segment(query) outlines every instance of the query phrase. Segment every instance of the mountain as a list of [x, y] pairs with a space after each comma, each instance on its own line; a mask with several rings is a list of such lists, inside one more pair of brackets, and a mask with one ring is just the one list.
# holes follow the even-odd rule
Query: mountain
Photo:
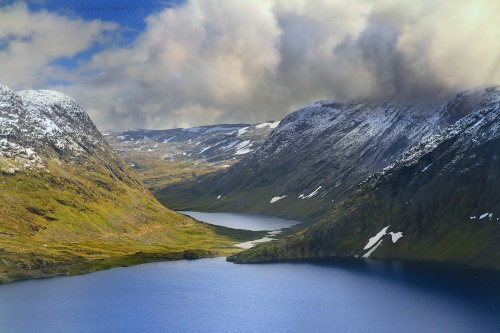
[[285, 117], [258, 150], [246, 155], [241, 161], [228, 168], [215, 173], [197, 177], [194, 181], [179, 181], [155, 192], [156, 197], [162, 202], [178, 209], [200, 210], [239, 211], [277, 215], [312, 223], [326, 216], [332, 205], [354, 193], [358, 184], [372, 174], [394, 162], [399, 155], [436, 132], [452, 124], [475, 108], [489, 92], [478, 90], [460, 94], [437, 106], [420, 103], [413, 104], [398, 100], [365, 100], [349, 102], [321, 101], [309, 105]]
[[243, 157], [259, 148], [279, 122], [272, 121], [254, 125], [236, 124], [230, 124], [159, 130], [149, 130], [143, 129], [121, 132], [104, 132], [105, 138], [125, 160], [131, 166], [135, 169], [139, 176], [154, 193], [170, 184], [182, 181], [189, 181], [198, 176], [212, 173], [226, 169], [242, 159]]
[[82, 108], [68, 96], [57, 92], [43, 90], [15, 92], [4, 86], [0, 86], [0, 205], [0, 282], [27, 278], [79, 273], [116, 266], [156, 260], [212, 256], [228, 250], [231, 245], [249, 237], [249, 233], [237, 232], [201, 223], [167, 209], [158, 202], [139, 179], [137, 175], [109, 145]]
[[[258, 246], [227, 259], [236, 262], [248, 262], [319, 257], [348, 257], [399, 258], [447, 261], [491, 268], [500, 269], [500, 86], [459, 94], [457, 100], [474, 97], [473, 110], [452, 124], [429, 136], [403, 153], [392, 163], [372, 175], [360, 184], [356, 192], [335, 205], [324, 219], [303, 231], [280, 240]], [[449, 123], [456, 117], [448, 117]], [[446, 107], [446, 111], [455, 109]]]

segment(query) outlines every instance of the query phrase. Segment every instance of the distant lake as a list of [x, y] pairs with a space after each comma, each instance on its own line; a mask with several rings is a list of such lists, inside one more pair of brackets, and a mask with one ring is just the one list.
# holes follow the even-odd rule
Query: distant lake
[[197, 220], [206, 222], [212, 224], [238, 229], [242, 229], [255, 231], [270, 230], [277, 230], [290, 227], [300, 223], [299, 221], [287, 220], [277, 217], [254, 214], [218, 212], [212, 213], [188, 211], [180, 211], [178, 212], [192, 217]]
[[227, 263], [224, 258], [207, 259], [146, 264], [127, 268], [119, 268], [85, 275], [19, 282], [0, 286], [0, 332], [252, 332], [497, 332], [500, 325], [500, 272], [450, 265], [401, 261], [349, 260], [324, 260], [242, 265]]
[[286, 220], [281, 218], [270, 216], [254, 214], [236, 213], [229, 213], [225, 212], [217, 213], [213, 213], [189, 211], [178, 211], [181, 213], [203, 222], [238, 229], [242, 229], [256, 231], [262, 231], [266, 230], [270, 231], [265, 237], [258, 239], [237, 244], [235, 246], [246, 249], [250, 248], [261, 242], [267, 242], [273, 240], [277, 234], [281, 233], [283, 229], [288, 228], [301, 222], [293, 220]]
[[[224, 257], [191, 261], [177, 261], [147, 264], [126, 268], [119, 268], [85, 275], [19, 282], [0, 286], [0, 332], [223, 332], [474, 332], [497, 332], [500, 325], [500, 272], [477, 269], [455, 265], [404, 261], [381, 261], [361, 259], [311, 260], [260, 264], [240, 265], [226, 262]], [[216, 219], [212, 223], [253, 230], [274, 230], [290, 226], [298, 222], [260, 216], [241, 214], [208, 213]], [[205, 213], [191, 216], [208, 222]]]

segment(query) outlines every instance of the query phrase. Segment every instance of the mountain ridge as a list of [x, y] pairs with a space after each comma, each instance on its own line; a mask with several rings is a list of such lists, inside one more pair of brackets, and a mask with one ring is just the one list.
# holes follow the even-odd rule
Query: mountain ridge
[[450, 125], [469, 113], [489, 92], [484, 88], [461, 93], [436, 106], [410, 104], [395, 100], [367, 100], [350, 102], [322, 101], [313, 103], [285, 117], [258, 150], [245, 156], [241, 161], [226, 169], [214, 174], [197, 177], [192, 181], [174, 183], [156, 191], [155, 195], [160, 201], [177, 209], [220, 211], [240, 211], [276, 215], [311, 223], [323, 218], [332, 204], [355, 192], [358, 184], [374, 173], [390, 164], [403, 152], [437, 131]]
[[500, 184], [500, 157], [498, 148], [500, 144], [500, 87], [486, 88], [487, 94], [473, 111], [409, 149], [391, 164], [370, 176], [358, 186], [356, 193], [336, 204], [327, 217], [305, 230], [286, 238], [259, 246], [228, 258], [228, 260], [240, 263], [288, 259], [338, 256], [345, 257], [401, 258], [456, 262], [476, 266], [500, 269], [500, 224], [499, 220]]

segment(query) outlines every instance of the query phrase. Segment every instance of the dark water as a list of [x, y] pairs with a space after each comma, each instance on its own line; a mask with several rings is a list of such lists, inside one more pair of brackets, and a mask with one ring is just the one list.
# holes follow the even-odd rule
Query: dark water
[[458, 266], [398, 261], [348, 260], [288, 262], [283, 263], [240, 265], [225, 262], [224, 258], [146, 264], [127, 268], [120, 268], [79, 276], [27, 281], [0, 286], [0, 332], [500, 332], [500, 273]]

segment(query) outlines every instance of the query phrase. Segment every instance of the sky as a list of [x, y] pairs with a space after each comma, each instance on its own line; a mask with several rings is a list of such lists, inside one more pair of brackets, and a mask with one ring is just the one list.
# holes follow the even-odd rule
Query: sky
[[486, 85], [500, 84], [500, 1], [494, 0], [222, 0], [30, 0], [26, 1], [0, 0], [0, 83], [15, 90], [46, 89], [61, 91], [76, 100], [89, 114], [100, 130], [159, 129], [226, 123], [254, 123], [281, 119], [289, 113], [317, 100], [330, 99], [342, 101], [367, 98], [398, 98], [412, 101], [435, 102], [465, 89]]

